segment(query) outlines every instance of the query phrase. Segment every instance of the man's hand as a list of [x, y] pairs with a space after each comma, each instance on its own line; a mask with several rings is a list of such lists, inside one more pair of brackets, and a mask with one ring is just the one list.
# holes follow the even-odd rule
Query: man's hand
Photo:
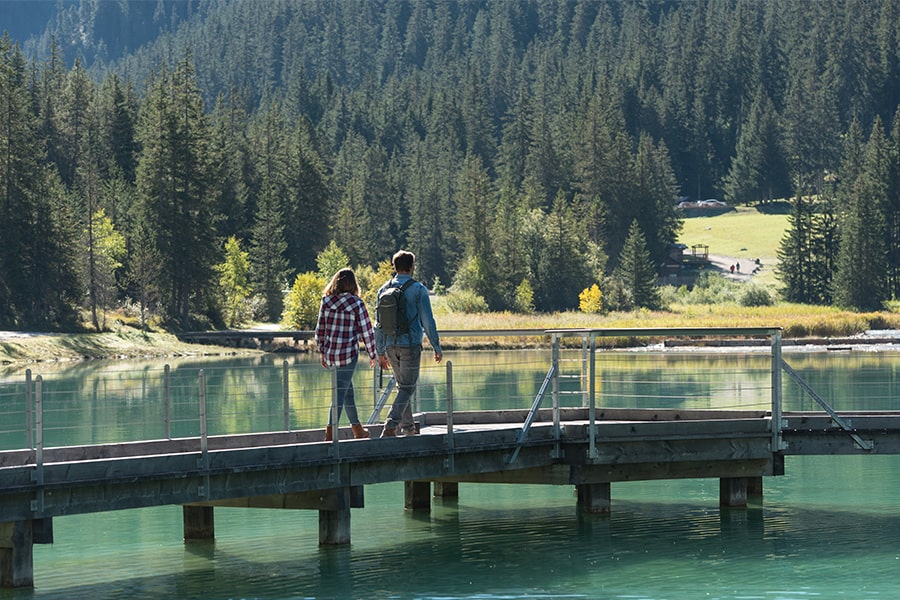
[[434, 355], [434, 360], [436, 363], [440, 363], [442, 360], [442, 353], [435, 352]]
[[384, 370], [388, 370], [392, 367], [390, 367], [390, 363], [386, 355], [382, 355], [378, 356], [378, 363], [380, 367]]

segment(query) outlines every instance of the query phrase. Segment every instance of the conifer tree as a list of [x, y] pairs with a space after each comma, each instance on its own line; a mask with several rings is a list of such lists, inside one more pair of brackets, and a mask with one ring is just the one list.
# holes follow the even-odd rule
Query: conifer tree
[[779, 264], [776, 268], [776, 274], [783, 284], [782, 294], [787, 301], [802, 303], [814, 302], [819, 299], [814, 297], [815, 257], [813, 253], [814, 219], [813, 204], [810, 199], [798, 194], [792, 201], [791, 212], [788, 216], [788, 229], [783, 238], [778, 249]]
[[888, 249], [886, 243], [886, 224], [882, 203], [886, 195], [884, 172], [886, 157], [886, 141], [880, 122], [877, 118], [866, 146], [862, 168], [857, 178], [849, 182], [845, 195], [847, 205], [841, 221], [841, 242], [834, 282], [833, 300], [840, 306], [862, 310], [877, 310], [888, 297], [887, 272]]
[[47, 157], [39, 135], [39, 121], [32, 110], [26, 85], [24, 58], [5, 35], [0, 40], [0, 135], [0, 229], [3, 233], [3, 242], [0, 246], [0, 325], [8, 327], [46, 327], [72, 323], [75, 306], [80, 294], [76, 271], [76, 250], [79, 229], [71, 207], [65, 203], [65, 192], [53, 167], [47, 165]]
[[626, 290], [631, 294], [633, 302], [637, 306], [653, 309], [660, 308], [660, 299], [657, 284], [657, 271], [651, 259], [650, 253], [647, 247], [646, 239], [636, 219], [631, 225], [615, 271], [614, 276], [622, 282]]
[[155, 238], [155, 245], [163, 265], [161, 274], [163, 289], [161, 294], [168, 316], [184, 326], [188, 326], [191, 311], [204, 312], [214, 274], [213, 266], [218, 254], [213, 229], [209, 174], [209, 127], [189, 56], [185, 56], [172, 74], [162, 73], [153, 84], [143, 105], [140, 134], [143, 150], [137, 173], [138, 192]]

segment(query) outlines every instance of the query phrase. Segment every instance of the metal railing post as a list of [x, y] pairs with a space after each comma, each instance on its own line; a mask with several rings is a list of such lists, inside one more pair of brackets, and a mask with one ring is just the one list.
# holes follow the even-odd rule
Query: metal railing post
[[782, 404], [783, 400], [782, 381], [782, 336], [781, 331], [777, 331], [772, 334], [771, 342], [772, 344], [772, 390], [771, 394], [772, 398], [771, 414], [772, 420], [772, 451], [777, 452], [782, 450]]
[[26, 428], [26, 437], [27, 447], [30, 449], [34, 447], [33, 416], [32, 378], [32, 371], [29, 369], [26, 370], [25, 406]]
[[284, 359], [283, 364], [283, 410], [284, 428], [288, 433], [290, 430], [290, 413], [289, 390], [289, 376], [288, 361]]
[[454, 469], [454, 457], [453, 452], [455, 447], [453, 425], [453, 389], [452, 362], [448, 361], [446, 364], [446, 420], [447, 430], [446, 447], [448, 451], [448, 455], [445, 463], [448, 470]]
[[556, 333], [552, 333], [552, 362], [553, 374], [552, 385], [553, 407], [553, 430], [556, 443], [554, 450], [554, 455], [559, 457], [560, 453], [559, 441], [561, 431], [560, 424], [560, 392], [559, 371], [560, 349], [560, 335]]
[[171, 382], [170, 365], [166, 364], [164, 367], [164, 419], [165, 437], [170, 440], [172, 439], [171, 430], [171, 416], [170, 412], [171, 394]]
[[200, 467], [204, 473], [205, 484], [198, 491], [199, 497], [205, 497], [208, 493], [208, 474], [209, 466], [208, 443], [208, 429], [206, 399], [205, 374], [201, 368], [198, 375], [199, 391], [200, 440], [201, 452]]
[[44, 498], [43, 494], [44, 474], [44, 462], [43, 451], [44, 447], [43, 414], [42, 376], [38, 375], [35, 380], [35, 467], [34, 480], [38, 487], [36, 497], [34, 502], [33, 511], [38, 514], [42, 514], [44, 509]]
[[330, 410], [330, 419], [332, 426], [332, 455], [334, 459], [339, 459], [339, 424], [337, 379], [337, 368], [333, 366], [328, 369], [331, 371], [332, 395]]
[[590, 351], [589, 378], [588, 384], [589, 392], [589, 448], [588, 455], [590, 459], [598, 458], [596, 446], [596, 387], [595, 383], [596, 379], [596, 335], [592, 332], [590, 336], [589, 353]]
[[[581, 379], [582, 407], [588, 406], [589, 396], [589, 387], [586, 383], [588, 372], [588, 335], [582, 335], [582, 358]], [[593, 332], [589, 335], [592, 342], [593, 340]]]

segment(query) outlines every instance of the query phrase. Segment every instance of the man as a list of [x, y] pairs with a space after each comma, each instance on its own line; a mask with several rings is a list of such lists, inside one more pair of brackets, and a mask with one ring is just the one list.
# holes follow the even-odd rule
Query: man
[[[393, 369], [398, 392], [383, 429], [381, 437], [395, 437], [399, 431], [405, 434], [415, 434], [410, 404], [411, 397], [415, 392], [420, 369], [423, 335], [427, 335], [434, 352], [434, 361], [440, 363], [443, 357], [427, 288], [419, 282], [413, 282], [403, 293], [403, 304], [409, 327], [408, 333], [393, 335], [385, 334], [379, 327], [375, 327], [375, 341], [379, 364], [382, 369]], [[413, 253], [401, 250], [393, 256], [392, 262], [396, 275], [379, 290], [379, 296], [389, 287], [402, 285], [412, 278], [415, 258]]]

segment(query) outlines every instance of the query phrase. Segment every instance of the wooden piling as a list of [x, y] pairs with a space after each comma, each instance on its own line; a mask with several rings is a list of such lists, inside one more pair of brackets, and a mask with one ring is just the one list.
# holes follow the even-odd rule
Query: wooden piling
[[207, 540], [215, 538], [214, 514], [214, 508], [211, 506], [190, 506], [186, 505], [182, 507], [183, 509], [183, 534], [185, 540]]
[[32, 520], [0, 523], [0, 588], [34, 587]]
[[433, 495], [437, 498], [459, 498], [459, 486], [458, 482], [444, 482], [434, 481], [434, 490]]
[[319, 510], [319, 545], [343, 545], [350, 544], [351, 540], [351, 489], [347, 487], [335, 489], [336, 505], [334, 509], [324, 510]]
[[430, 481], [404, 481], [405, 509], [429, 511], [431, 507], [431, 498], [430, 494], [431, 490]]
[[747, 506], [748, 488], [748, 477], [724, 477], [720, 479], [720, 507], [725, 507], [738, 508]]
[[591, 514], [609, 514], [611, 511], [611, 483], [600, 483], [580, 484], [576, 485], [578, 504], [583, 512]]

